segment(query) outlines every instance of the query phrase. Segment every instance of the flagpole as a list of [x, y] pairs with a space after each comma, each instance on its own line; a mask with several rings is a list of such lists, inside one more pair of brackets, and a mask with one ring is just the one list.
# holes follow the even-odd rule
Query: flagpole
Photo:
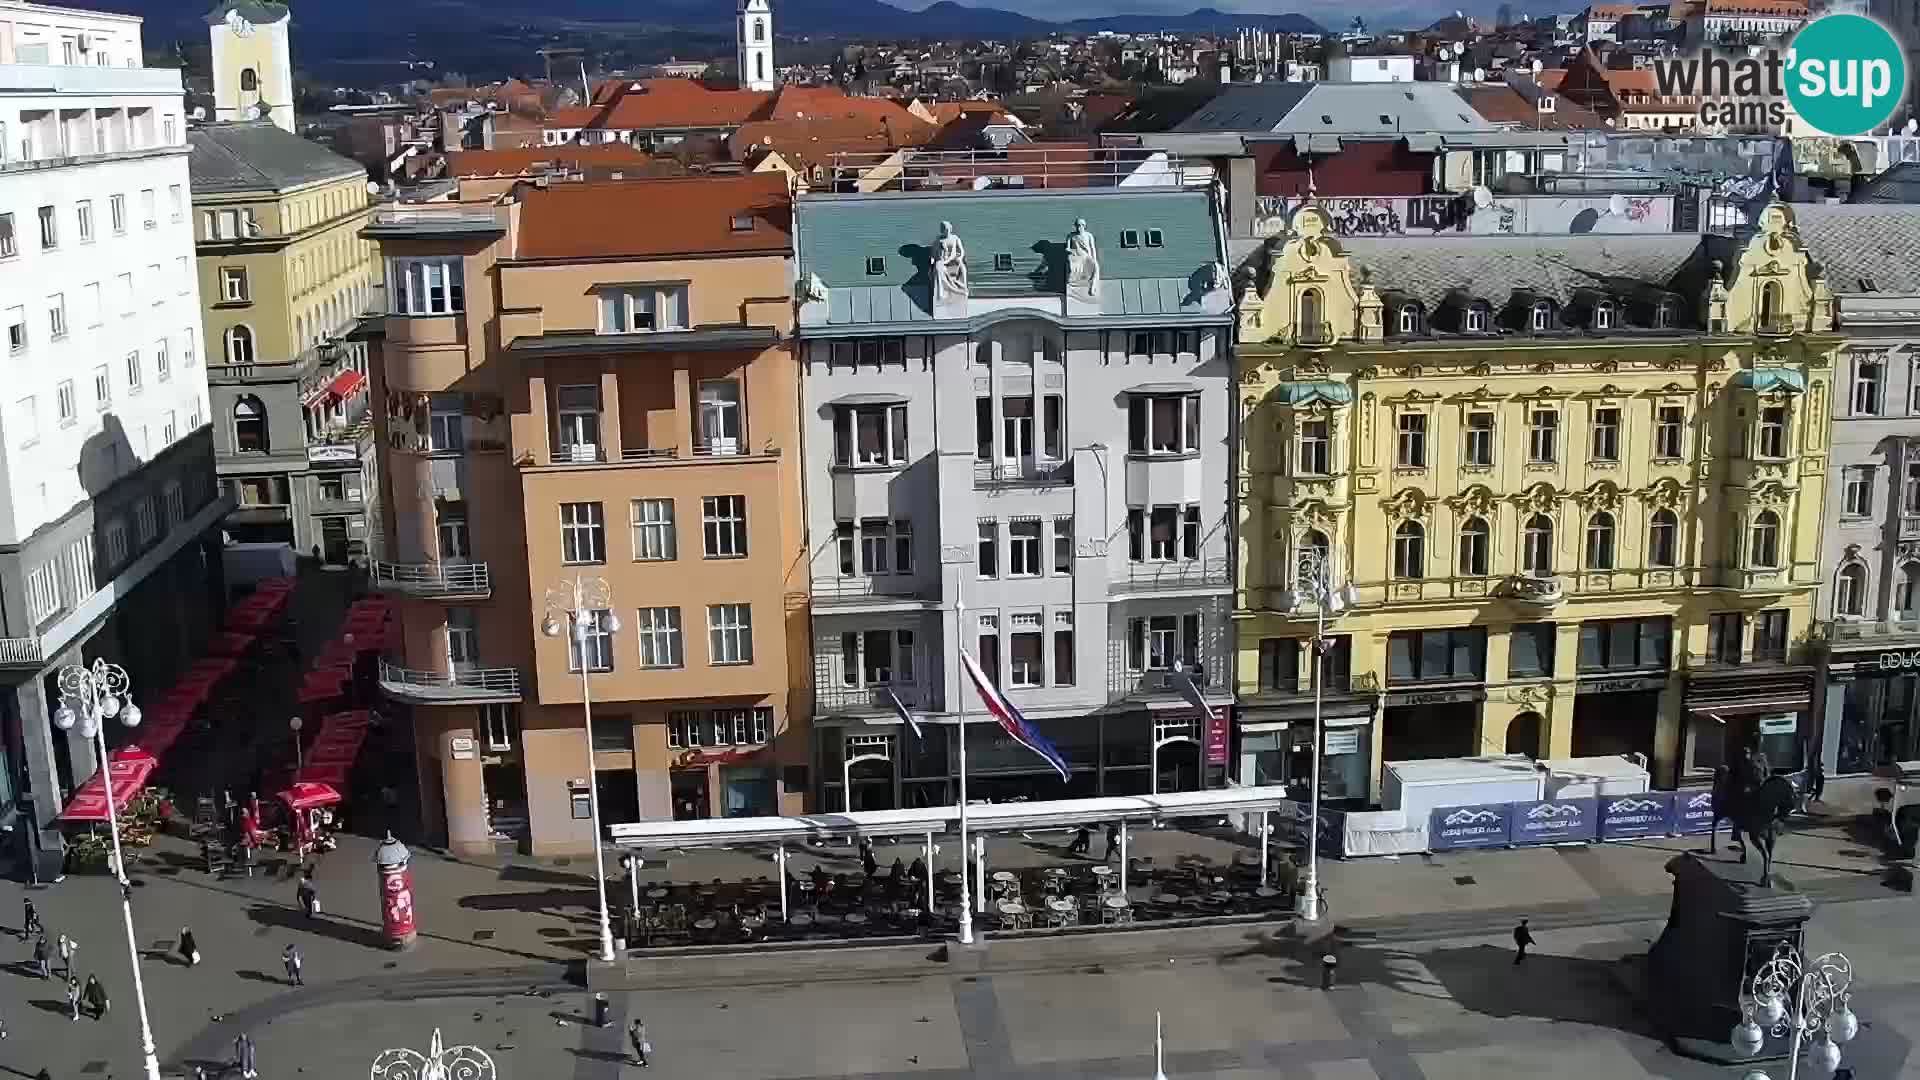
[[[973, 945], [972, 897], [969, 885], [969, 871], [973, 856], [969, 845], [967, 811], [967, 778], [965, 693], [961, 692], [956, 702], [958, 721], [958, 821], [960, 861], [960, 887], [961, 901], [957, 934], [958, 942], [963, 945]], [[956, 679], [960, 675], [962, 665], [957, 655], [964, 647], [964, 599], [960, 592], [959, 579], [956, 575], [956, 596], [955, 653]]]

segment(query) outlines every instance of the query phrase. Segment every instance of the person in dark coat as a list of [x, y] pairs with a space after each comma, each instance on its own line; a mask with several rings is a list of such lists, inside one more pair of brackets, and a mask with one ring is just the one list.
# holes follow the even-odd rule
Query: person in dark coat
[[1076, 828], [1074, 836], [1067, 848], [1068, 855], [1084, 855], [1090, 852], [1091, 837], [1090, 830], [1086, 825], [1081, 825]]
[[649, 1056], [651, 1047], [644, 1022], [637, 1018], [630, 1023], [628, 1033], [635, 1061], [640, 1068], [649, 1068]]
[[299, 947], [295, 944], [288, 944], [283, 951], [283, 961], [289, 981], [297, 986], [304, 986], [303, 973], [303, 959]]
[[51, 978], [51, 949], [44, 932], [36, 937], [33, 948], [33, 963], [39, 978], [44, 979]]
[[1112, 823], [1107, 826], [1105, 837], [1105, 850], [1103, 856], [1103, 862], [1109, 862], [1113, 860], [1118, 851], [1119, 843], [1119, 823]]
[[878, 867], [872, 844], [864, 839], [861, 843], [861, 861], [864, 874], [869, 880], [876, 876]]
[[250, 1036], [243, 1032], [235, 1037], [235, 1066], [244, 1080], [256, 1080], [258, 1075], [256, 1067], [254, 1043]]
[[317, 917], [319, 910], [319, 902], [317, 898], [317, 891], [313, 885], [310, 871], [303, 871], [296, 890], [297, 900], [302, 910], [309, 919]]
[[190, 928], [184, 926], [181, 930], [178, 945], [178, 953], [190, 968], [200, 964], [201, 956], [197, 947], [197, 943]]
[[26, 941], [34, 934], [43, 931], [41, 921], [32, 899], [28, 897], [23, 897], [23, 926], [20, 937], [22, 941]]
[[110, 1008], [110, 1000], [97, 976], [90, 974], [82, 993], [87, 1006], [92, 1012], [95, 1021], [103, 1020]]
[[1512, 933], [1516, 948], [1516, 953], [1514, 961], [1515, 966], [1521, 965], [1525, 959], [1527, 949], [1534, 944], [1534, 939], [1528, 926], [1528, 919], [1522, 918]]

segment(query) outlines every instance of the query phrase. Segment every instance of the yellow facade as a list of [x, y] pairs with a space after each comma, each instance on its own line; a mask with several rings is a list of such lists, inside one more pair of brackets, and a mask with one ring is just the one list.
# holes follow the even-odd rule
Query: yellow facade
[[[1596, 314], [1599, 305], [1631, 302], [1616, 284], [1584, 300], [1586, 325], [1536, 333], [1501, 331], [1483, 309], [1472, 333], [1425, 334], [1426, 310], [1403, 314], [1391, 257], [1365, 267], [1331, 233], [1325, 213], [1309, 205], [1241, 300], [1237, 690], [1244, 720], [1310, 690], [1316, 602], [1296, 585], [1302, 551], [1327, 550], [1334, 580], [1356, 587], [1358, 605], [1330, 617], [1328, 635], [1343, 637], [1353, 682], [1328, 681], [1372, 714], [1366, 794], [1377, 800], [1383, 760], [1521, 751], [1548, 758], [1640, 750], [1663, 786], [1719, 761], [1722, 718], [1701, 703], [1711, 671], [1743, 663], [1795, 680], [1814, 613], [1833, 352], [1832, 296], [1800, 246], [1789, 210], [1770, 206], [1752, 243], [1711, 263], [1702, 237], [1698, 289], [1654, 294], [1646, 327], [1630, 330]], [[1458, 634], [1395, 640], [1396, 634], [1456, 628]], [[1472, 651], [1484, 631], [1484, 661], [1476, 673]], [[1599, 628], [1599, 620], [1648, 620]]]
[[[344, 175], [278, 192], [270, 190], [194, 195], [200, 287], [204, 305], [205, 354], [213, 364], [226, 363], [233, 352], [228, 331], [242, 325], [251, 333], [254, 363], [286, 363], [342, 328], [364, 311], [382, 275], [371, 243], [358, 235], [369, 219], [370, 207], [364, 174], [345, 161]], [[244, 274], [244, 296], [229, 297], [227, 270]]]

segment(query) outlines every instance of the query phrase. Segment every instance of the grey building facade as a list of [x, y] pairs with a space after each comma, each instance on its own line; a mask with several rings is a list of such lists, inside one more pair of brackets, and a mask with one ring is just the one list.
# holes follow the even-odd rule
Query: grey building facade
[[1882, 765], [1920, 757], [1920, 207], [1897, 205], [1796, 206], [1801, 235], [1824, 269], [1835, 296], [1839, 327], [1846, 337], [1833, 374], [1831, 454], [1821, 547], [1826, 572], [1816, 606], [1825, 659], [1818, 693], [1820, 760], [1830, 775], [1860, 774]]
[[[956, 734], [965, 723], [970, 799], [1053, 798], [1191, 788], [1224, 782], [1225, 709], [1212, 733], [1173, 686], [1175, 667], [1193, 672], [1211, 704], [1231, 703], [1231, 310], [1218, 205], [1209, 189], [1168, 187], [801, 196], [795, 207], [807, 519], [811, 572], [818, 804], [822, 809], [939, 805], [955, 799]], [[993, 725], [962, 669], [963, 649], [1068, 761], [1068, 781]], [[894, 700], [930, 722], [924, 740], [903, 733]]]

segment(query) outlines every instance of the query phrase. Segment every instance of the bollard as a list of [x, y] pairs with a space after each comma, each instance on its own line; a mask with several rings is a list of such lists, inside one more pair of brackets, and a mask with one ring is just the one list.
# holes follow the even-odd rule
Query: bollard
[[605, 993], [596, 993], [594, 999], [594, 1025], [602, 1029], [610, 1025], [610, 1003]]
[[1321, 956], [1321, 985], [1323, 990], [1330, 990], [1333, 986], [1336, 968], [1338, 961], [1335, 955], [1328, 953]]

